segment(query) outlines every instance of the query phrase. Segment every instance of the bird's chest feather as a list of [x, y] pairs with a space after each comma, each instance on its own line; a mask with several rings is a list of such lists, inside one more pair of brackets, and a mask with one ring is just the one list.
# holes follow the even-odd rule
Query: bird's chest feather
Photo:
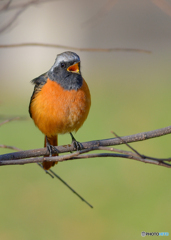
[[89, 91], [85, 85], [86, 83], [84, 82], [82, 87], [76, 91], [77, 90], [65, 90], [57, 83], [48, 79], [47, 82], [42, 88], [40, 92], [38, 92], [34, 99], [31, 107], [32, 111], [32, 117], [36, 124], [42, 132], [46, 134], [50, 132], [52, 136], [56, 133], [64, 133], [76, 130], [82, 125], [88, 114], [90, 106], [90, 95]]

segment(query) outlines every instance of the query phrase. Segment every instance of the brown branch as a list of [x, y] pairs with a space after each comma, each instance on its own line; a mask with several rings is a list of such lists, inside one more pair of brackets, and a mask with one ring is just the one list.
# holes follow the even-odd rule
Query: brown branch
[[10, 0], [7, 4], [6, 3], [4, 7], [3, 5], [3, 9], [0, 9], [0, 10], [4, 10], [9, 11], [15, 9], [27, 7], [33, 5], [37, 5], [43, 3], [49, 2], [52, 1], [50, 2], [54, 1], [58, 1], [56, 0], [32, 0], [27, 2], [21, 3], [23, 2], [18, 3], [14, 1], [14, 4], [9, 6], [9, 5], [12, 1]]
[[164, 0], [151, 0], [153, 3], [165, 13], [170, 16], [171, 16], [171, 4]]
[[19, 117], [13, 117], [15, 118], [8, 119], [0, 123], [0, 127], [1, 126], [11, 121], [17, 120], [21, 118]]
[[[125, 155], [129, 155], [130, 157], [134, 159], [134, 157], [136, 157], [135, 161], [139, 155], [139, 159], [152, 160], [157, 161], [162, 163], [164, 161], [169, 161], [170, 163], [171, 159], [171, 158], [156, 158], [145, 155], [139, 153], [134, 149], [135, 152], [127, 151], [119, 149], [108, 147], [97, 147], [99, 148], [95, 150], [101, 150], [115, 152], [121, 153]], [[128, 145], [128, 144], [124, 142], [123, 144], [125, 144], [129, 146], [130, 147], [130, 145]], [[146, 162], [142, 160], [140, 160], [143, 162]], [[132, 146], [131, 149], [133, 149]]]
[[[90, 158], [99, 157], [116, 157], [131, 159], [146, 163], [153, 164], [166, 167], [171, 168], [171, 165], [162, 161], [157, 161], [149, 159], [147, 159], [136, 157], [133, 155], [131, 157], [130, 153], [129, 155], [120, 154], [104, 153], [99, 154], [101, 153], [97, 154], [86, 154], [81, 156], [77, 156], [72, 159], [76, 159]], [[170, 159], [171, 161], [171, 158]]]
[[[166, 167], [171, 169], [171, 165], [167, 163], [163, 162], [163, 159], [160, 159], [160, 161], [156, 160], [152, 160], [147, 158], [141, 158], [132, 154], [132, 156], [130, 152], [127, 154], [106, 153], [102, 153], [88, 154], [81, 155], [81, 154], [95, 150], [101, 150], [101, 148], [99, 147], [96, 147], [85, 150], [79, 151], [78, 151], [74, 153], [60, 156], [52, 157], [41, 157], [25, 159], [13, 160], [0, 161], [0, 165], [19, 165], [31, 163], [39, 163], [45, 161], [54, 161], [61, 162], [70, 160], [81, 159], [89, 158], [102, 157], [106, 157], [125, 158], [135, 160], [146, 163], [153, 164]], [[109, 151], [113, 151], [112, 147]], [[168, 161], [169, 159], [171, 162], [171, 158], [170, 158], [166, 160]], [[127, 153], [127, 151], [123, 151], [126, 153]]]
[[14, 146], [4, 145], [0, 144], [0, 148], [6, 148], [11, 149], [17, 151], [22, 151], [22, 150]]
[[0, 10], [0, 12], [4, 12], [5, 10], [5, 12], [10, 11], [16, 9], [18, 9], [14, 15], [14, 16], [10, 18], [10, 19], [4, 26], [0, 28], [0, 33], [4, 32], [7, 29], [12, 25], [13, 25], [13, 24], [19, 16], [21, 14], [26, 10], [27, 10], [27, 8], [33, 5], [40, 4], [46, 2], [53, 1], [55, 0], [40, 0], [42, 1], [38, 0], [33, 0], [23, 3], [15, 4], [11, 5], [12, 1], [9, 1], [5, 4], [4, 4]]
[[[152, 52], [148, 50], [129, 48], [82, 48], [67, 46], [55, 44], [35, 43], [18, 43], [16, 44], [2, 44], [1, 43], [0, 48], [8, 48], [32, 46], [44, 47], [59, 48], [71, 50], [76, 51], [95, 52], [114, 52], [118, 51], [127, 52], [149, 53], [151, 53]], [[11, 4], [14, 2], [10, 1], [9, 1], [1, 7], [0, 12], [7, 11], [5, 12], [10, 11], [16, 9], [17, 9], [17, 12], [9, 20], [5, 25], [0, 28], [0, 33], [4, 32], [7, 29], [13, 24], [20, 14], [21, 14], [29, 7], [33, 5], [39, 4], [51, 1], [56, 1], [54, 0], [32, 0], [24, 3], [17, 3]], [[108, 11], [112, 9], [115, 4], [117, 0], [108, 0], [105, 4], [104, 6], [93, 19], [98, 19], [99, 17], [103, 17]]]
[[[143, 141], [149, 139], [166, 135], [171, 133], [171, 126], [170, 126], [163, 128], [147, 132], [144, 132], [132, 135], [122, 137], [123, 140], [128, 143], [133, 142]], [[49, 153], [47, 149], [48, 148], [39, 148], [41, 149], [36, 149], [19, 152], [0, 155], [0, 160], [20, 159], [24, 158], [35, 157], [39, 156], [48, 155]], [[111, 138], [109, 139], [99, 140], [87, 142], [82, 143], [83, 149], [87, 149], [92, 147], [101, 146], [110, 146], [123, 144], [122, 140], [118, 138]], [[58, 153], [62, 153], [74, 151], [74, 147], [72, 143], [71, 145], [69, 145], [57, 146], [56, 148], [58, 152]]]
[[12, 162], [11, 161], [11, 160], [4, 161], [0, 162], [0, 165], [11, 165], [11, 162], [13, 166], [14, 165], [19, 164], [36, 163], [46, 161], [58, 161], [60, 162], [72, 159], [77, 156], [83, 153], [88, 152], [91, 150], [89, 149], [85, 150], [79, 151], [69, 154], [55, 157], [45, 157], [29, 158], [16, 160], [12, 160]]
[[[134, 152], [120, 150], [104, 146], [118, 145], [133, 142], [141, 141], [161, 136], [171, 133], [171, 126], [164, 128], [152, 131], [140, 133], [132, 135], [127, 136], [95, 141], [88, 142], [82, 143], [84, 150], [79, 151], [69, 154], [61, 156], [53, 157], [39, 157], [37, 156], [49, 155], [48, 150], [45, 148], [25, 151], [0, 155], [0, 165], [12, 165], [19, 164], [34, 163], [46, 161], [63, 161], [77, 159], [85, 158], [102, 157], [118, 157], [132, 159], [146, 163], [154, 164], [171, 168], [170, 164], [163, 162], [166, 161], [171, 161], [171, 158], [163, 159], [153, 158]], [[67, 145], [61, 146], [56, 147], [58, 153], [62, 153], [67, 152], [74, 151], [74, 147], [72, 143], [71, 145]], [[84, 153], [95, 150], [103, 150], [120, 152], [120, 154], [114, 153], [106, 153], [86, 154]]]
[[83, 48], [67, 46], [63, 45], [55, 44], [37, 43], [18, 43], [16, 44], [2, 44], [1, 43], [0, 48], [7, 48], [24, 47], [34, 47], [32, 46], [42, 47], [59, 48], [76, 51], [94, 52], [121, 52], [119, 51], [127, 52], [131, 52], [146, 53], [150, 54], [152, 52], [148, 50], [139, 49], [127, 48]]
[[1, 6], [3, 7], [0, 7], [0, 12], [1, 12], [8, 9], [10, 4], [12, 1], [13, 0], [9, 0], [8, 2]]
[[17, 13], [10, 19], [11, 20], [7, 22], [4, 26], [0, 28], [0, 33], [4, 32], [6, 29], [7, 29], [13, 24], [20, 14], [24, 12], [27, 8], [28, 7], [25, 7], [17, 11]]

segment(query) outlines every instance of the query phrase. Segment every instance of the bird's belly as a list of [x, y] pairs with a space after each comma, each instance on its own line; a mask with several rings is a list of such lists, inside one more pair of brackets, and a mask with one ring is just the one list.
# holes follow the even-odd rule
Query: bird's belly
[[90, 96], [89, 91], [85, 90], [85, 86], [82, 90], [82, 86], [79, 90], [65, 90], [59, 85], [55, 82], [49, 80], [43, 87], [39, 93], [38, 92], [33, 102], [31, 108], [32, 113], [32, 117], [35, 123], [38, 127], [45, 135], [49, 136], [59, 134], [63, 134], [68, 132], [77, 131], [82, 125], [87, 117], [89, 111], [90, 105]]

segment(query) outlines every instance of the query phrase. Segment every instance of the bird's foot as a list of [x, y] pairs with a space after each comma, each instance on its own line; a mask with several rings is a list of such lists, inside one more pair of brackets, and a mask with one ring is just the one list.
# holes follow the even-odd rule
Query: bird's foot
[[55, 146], [51, 145], [48, 140], [47, 135], [46, 138], [46, 145], [49, 152], [49, 155], [51, 158], [52, 154], [58, 153], [58, 151]]
[[55, 147], [51, 145], [47, 145], [47, 148], [49, 152], [49, 155], [51, 158], [52, 154], [58, 153], [58, 151]]
[[74, 147], [76, 150], [77, 151], [84, 149], [83, 148], [82, 144], [76, 140], [72, 134], [73, 133], [70, 133], [72, 140], [72, 144], [73, 142]]

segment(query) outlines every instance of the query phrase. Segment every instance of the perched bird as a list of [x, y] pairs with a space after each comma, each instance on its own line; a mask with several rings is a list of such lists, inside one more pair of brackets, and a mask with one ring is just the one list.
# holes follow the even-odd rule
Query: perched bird
[[[86, 83], [81, 74], [80, 67], [80, 59], [78, 55], [73, 52], [68, 51], [58, 54], [54, 64], [49, 71], [36, 78], [31, 81], [35, 85], [33, 93], [30, 100], [29, 110], [30, 116], [34, 121], [35, 124], [45, 136], [45, 147], [47, 146], [51, 156], [54, 149], [53, 146], [57, 146], [58, 144], [57, 138], [59, 134], [71, 133], [72, 141], [77, 150], [81, 148], [81, 144], [75, 140], [72, 134], [73, 130], [75, 132], [82, 126], [88, 115], [91, 103], [91, 97], [89, 89]], [[50, 162], [44, 161], [43, 164], [44, 169], [48, 170], [52, 166], [54, 166], [56, 162]], [[58, 155], [57, 153], [52, 155]]]

